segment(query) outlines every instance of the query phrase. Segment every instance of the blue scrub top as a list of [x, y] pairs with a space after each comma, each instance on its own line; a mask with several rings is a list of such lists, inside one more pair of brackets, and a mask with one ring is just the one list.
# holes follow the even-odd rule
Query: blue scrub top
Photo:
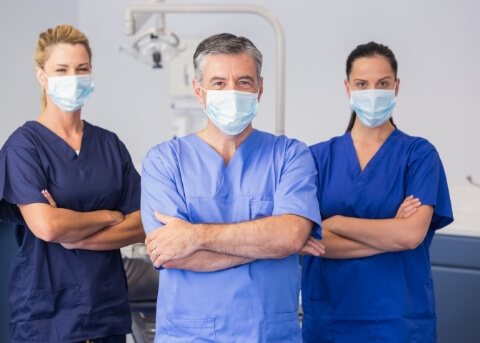
[[30, 120], [11, 135], [0, 152], [0, 219], [16, 224], [16, 237], [20, 248], [14, 260], [10, 278], [11, 342], [73, 342], [131, 332], [131, 317], [127, 293], [127, 283], [119, 249], [109, 251], [67, 250], [57, 243], [48, 243], [35, 237], [24, 221], [16, 204], [48, 203], [41, 193], [44, 188], [49, 191], [59, 207], [82, 212], [104, 209], [119, 210], [126, 215], [140, 209], [140, 178], [124, 145], [115, 134], [84, 121], [84, 132], [79, 155], [63, 140], [38, 122]]
[[[255, 129], [237, 150], [226, 167], [221, 156], [195, 134], [160, 144], [152, 148], [143, 161], [142, 180], [142, 220], [147, 233], [161, 226], [153, 216], [154, 210], [194, 223], [236, 223], [274, 215], [295, 214], [309, 219], [316, 223], [315, 234], [320, 235], [320, 219], [315, 182], [316, 172], [311, 154], [305, 144], [282, 136], [277, 137]], [[302, 342], [298, 313], [300, 278], [298, 255], [292, 255], [281, 259], [265, 259], [215, 272], [202, 273], [175, 269], [165, 269], [160, 272], [160, 282], [157, 303], [156, 343], [201, 342]], [[271, 228], [273, 236], [276, 228]]]
[[370, 257], [351, 259], [336, 259], [304, 257], [302, 267], [302, 303], [304, 311], [303, 328], [304, 342], [334, 342], [338, 343], [381, 342], [436, 342], [436, 321], [434, 291], [430, 266], [429, 247], [435, 231], [451, 223], [453, 218], [445, 172], [436, 149], [425, 139], [409, 136], [396, 129], [388, 138], [362, 171], [359, 164], [350, 133], [310, 147], [318, 170], [318, 196], [323, 220], [335, 215], [360, 218], [377, 219], [393, 218], [404, 199], [410, 195], [418, 197], [423, 204], [434, 206], [434, 214], [425, 240], [414, 250], [386, 253]]

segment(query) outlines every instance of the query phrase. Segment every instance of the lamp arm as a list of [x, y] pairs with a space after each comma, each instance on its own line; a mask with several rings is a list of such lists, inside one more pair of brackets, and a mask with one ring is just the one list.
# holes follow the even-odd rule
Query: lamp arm
[[246, 13], [255, 14], [260, 16], [267, 20], [272, 26], [275, 32], [276, 38], [276, 76], [277, 80], [276, 85], [276, 125], [275, 134], [280, 135], [285, 133], [285, 38], [283, 28], [277, 17], [270, 11], [260, 6], [254, 5], [228, 4], [178, 4], [156, 3], [148, 3], [144, 4], [131, 4], [127, 6], [125, 13], [125, 34], [130, 35], [135, 34], [135, 14], [150, 13]]

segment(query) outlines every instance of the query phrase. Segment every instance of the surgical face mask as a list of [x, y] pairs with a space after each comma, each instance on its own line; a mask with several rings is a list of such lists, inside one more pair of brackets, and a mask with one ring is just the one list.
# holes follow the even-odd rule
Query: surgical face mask
[[228, 135], [236, 135], [242, 132], [251, 122], [257, 114], [258, 108], [258, 94], [233, 90], [206, 90], [202, 88], [206, 93], [206, 100], [205, 113], [215, 126]]
[[380, 126], [391, 118], [393, 109], [396, 104], [395, 88], [391, 90], [373, 89], [354, 91], [351, 90], [350, 101], [350, 107], [357, 115], [360, 120], [365, 126], [373, 128]]
[[91, 93], [94, 89], [93, 75], [91, 74], [66, 76], [61, 76], [49, 77], [42, 71], [48, 80], [48, 87], [45, 89], [50, 97], [59, 108], [65, 112], [73, 112], [79, 109], [85, 105]]

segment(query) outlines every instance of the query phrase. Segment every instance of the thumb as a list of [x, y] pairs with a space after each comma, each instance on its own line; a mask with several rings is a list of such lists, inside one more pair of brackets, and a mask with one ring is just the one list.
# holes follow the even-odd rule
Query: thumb
[[166, 224], [168, 220], [169, 217], [163, 214], [162, 214], [155, 210], [154, 213], [154, 217], [155, 215], [156, 220], [163, 224]]

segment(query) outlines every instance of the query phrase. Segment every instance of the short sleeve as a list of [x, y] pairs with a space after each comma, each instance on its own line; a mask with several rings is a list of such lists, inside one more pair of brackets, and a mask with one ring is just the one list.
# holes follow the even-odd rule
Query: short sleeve
[[433, 205], [434, 211], [430, 229], [437, 230], [449, 224], [453, 221], [453, 216], [448, 186], [446, 177], [443, 165], [437, 151], [431, 144], [424, 140], [422, 140], [416, 143], [410, 157], [408, 165], [406, 195], [413, 195], [419, 198], [423, 205]]
[[322, 239], [321, 230], [321, 223], [319, 203], [318, 204], [316, 181], [317, 173], [312, 155], [304, 143], [294, 140], [288, 140], [285, 156], [285, 160], [279, 183], [274, 198], [274, 208], [273, 215], [290, 214], [298, 215], [309, 219], [315, 223], [312, 235], [318, 239]]
[[143, 225], [146, 233], [148, 233], [163, 225], [157, 221], [154, 215], [154, 210], [166, 215], [188, 220], [188, 214], [184, 197], [182, 197], [183, 191], [181, 188], [181, 178], [177, 163], [175, 162], [174, 153], [170, 149], [168, 143], [164, 143], [152, 148], [151, 148], [142, 162], [141, 191], [141, 212]]
[[128, 214], [140, 210], [140, 199], [141, 193], [140, 189], [141, 185], [140, 180], [140, 176], [133, 163], [130, 155], [127, 149], [123, 143], [119, 141], [122, 159], [123, 171], [123, 193], [122, 200], [120, 205], [120, 209], [123, 213]]
[[41, 190], [46, 188], [46, 181], [38, 155], [34, 149], [27, 147], [23, 144], [14, 145], [8, 142], [2, 149], [0, 153], [0, 175], [4, 175], [0, 180], [0, 197], [1, 201], [0, 208], [0, 219], [9, 222], [22, 225], [25, 223], [17, 206], [19, 204], [42, 203], [47, 203], [47, 201], [41, 193]]

